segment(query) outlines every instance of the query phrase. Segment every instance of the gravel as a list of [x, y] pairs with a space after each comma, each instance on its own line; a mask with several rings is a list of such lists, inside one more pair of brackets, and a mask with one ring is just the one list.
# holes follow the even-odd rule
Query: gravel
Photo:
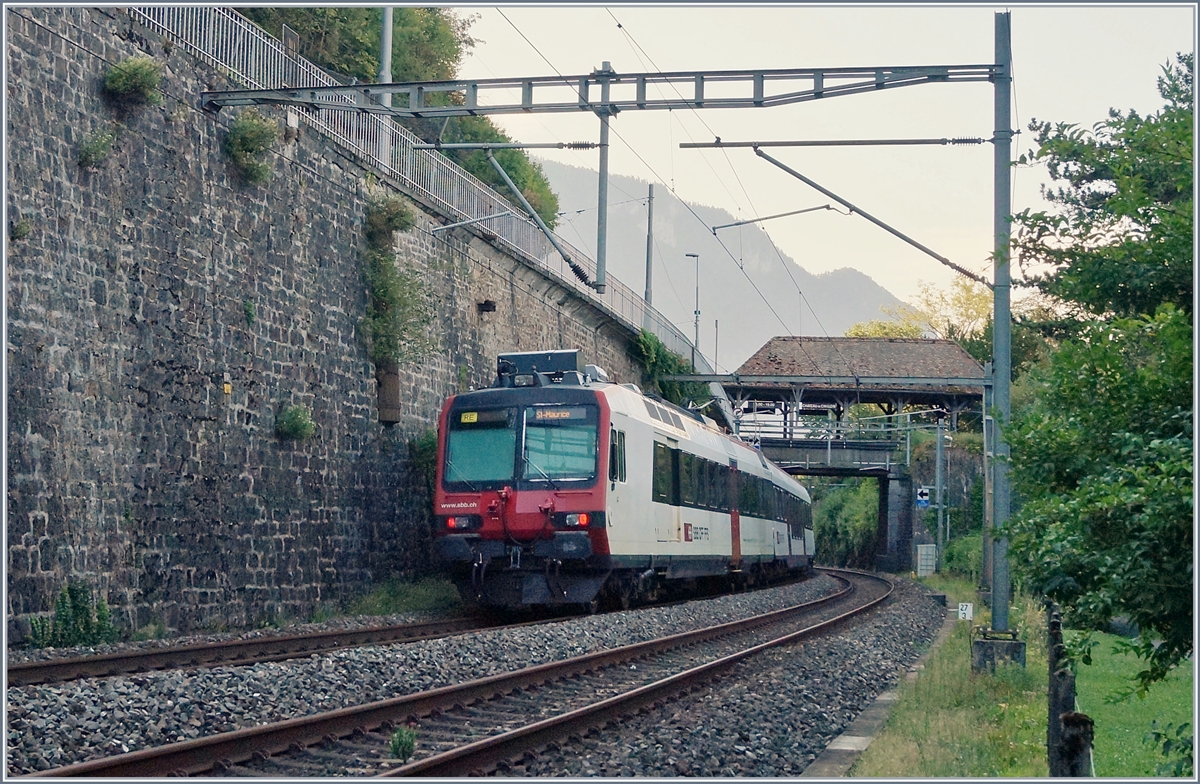
[[[804, 583], [676, 605], [573, 619], [518, 629], [485, 631], [436, 640], [339, 650], [302, 659], [249, 666], [166, 671], [7, 689], [7, 772], [13, 775], [393, 697], [745, 617], [817, 598], [834, 590], [833, 580], [820, 574]], [[609, 737], [583, 755], [569, 749], [536, 761], [544, 769], [581, 775], [762, 775], [786, 775], [820, 748], [880, 691], [896, 680], [900, 671], [934, 635], [946, 611], [923, 590], [901, 579], [899, 594], [866, 625], [826, 640], [794, 646], [741, 665], [746, 675], [695, 693], [639, 730], [622, 731], [620, 743]], [[199, 642], [200, 638], [178, 638], [172, 644]], [[322, 626], [345, 629], [345, 619]], [[379, 625], [378, 617], [360, 625]]]

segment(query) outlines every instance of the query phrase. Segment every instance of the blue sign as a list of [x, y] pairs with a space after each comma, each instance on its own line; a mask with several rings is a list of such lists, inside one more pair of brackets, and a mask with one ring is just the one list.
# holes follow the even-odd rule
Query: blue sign
[[916, 507], [923, 509], [930, 507], [930, 488], [923, 486], [917, 489], [916, 494]]

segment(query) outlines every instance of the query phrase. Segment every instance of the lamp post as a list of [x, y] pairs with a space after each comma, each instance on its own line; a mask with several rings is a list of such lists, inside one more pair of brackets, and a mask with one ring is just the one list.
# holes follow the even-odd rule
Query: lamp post
[[694, 371], [696, 367], [696, 353], [698, 349], [699, 333], [699, 318], [700, 314], [699, 303], [699, 254], [692, 253], [688, 253], [684, 256], [696, 259], [696, 295], [694, 317], [694, 339], [692, 355], [692, 365]]

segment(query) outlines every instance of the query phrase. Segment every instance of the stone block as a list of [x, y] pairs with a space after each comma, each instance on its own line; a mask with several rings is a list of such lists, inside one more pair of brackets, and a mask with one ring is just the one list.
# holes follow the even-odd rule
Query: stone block
[[972, 673], [994, 672], [997, 665], [1005, 663], [1017, 664], [1024, 668], [1026, 661], [1026, 641], [1003, 639], [973, 639], [972, 644]]

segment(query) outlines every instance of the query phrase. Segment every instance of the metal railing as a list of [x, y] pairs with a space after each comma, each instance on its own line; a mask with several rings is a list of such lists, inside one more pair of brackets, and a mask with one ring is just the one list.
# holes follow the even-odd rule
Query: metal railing
[[[435, 151], [412, 149], [422, 140], [387, 117], [353, 111], [353, 99], [345, 97], [347, 112], [324, 109], [297, 112], [302, 122], [344, 148], [365, 165], [376, 168], [399, 183], [404, 190], [454, 221], [498, 216], [482, 224], [490, 236], [509, 253], [523, 259], [555, 281], [577, 290], [634, 332], [644, 328], [656, 335], [668, 349], [682, 356], [690, 356], [692, 344], [681, 331], [624, 284], [608, 275], [606, 293], [600, 294], [578, 279], [532, 220], [511, 214], [512, 206], [489, 186]], [[284, 44], [229, 8], [190, 6], [129, 7], [129, 13], [138, 21], [249, 89], [336, 85], [341, 83], [318, 66], [288, 51]], [[595, 278], [596, 262], [556, 235], [557, 240], [591, 279]], [[697, 372], [713, 373], [709, 363], [697, 352]]]

